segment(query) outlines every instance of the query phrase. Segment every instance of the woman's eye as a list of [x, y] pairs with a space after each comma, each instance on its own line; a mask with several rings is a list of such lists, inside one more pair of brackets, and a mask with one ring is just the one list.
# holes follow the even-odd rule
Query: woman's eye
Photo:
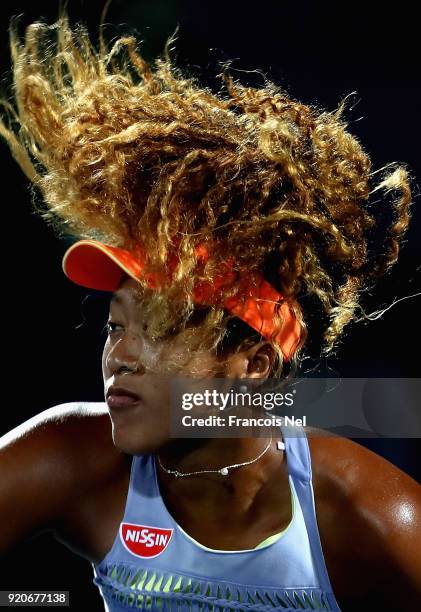
[[123, 326], [116, 323], [112, 321], [108, 321], [105, 326], [105, 331], [109, 334], [119, 330], [116, 328], [122, 328]]

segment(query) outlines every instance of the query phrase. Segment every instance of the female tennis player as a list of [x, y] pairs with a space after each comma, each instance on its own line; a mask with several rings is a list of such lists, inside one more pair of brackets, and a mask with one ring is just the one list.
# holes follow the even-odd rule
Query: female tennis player
[[[2, 437], [0, 457], [0, 549], [3, 554], [29, 535], [48, 529], [77, 555], [89, 560], [107, 610], [344, 610], [415, 610], [421, 602], [421, 487], [400, 469], [353, 441], [299, 426], [272, 428], [266, 437], [172, 438], [169, 423], [170, 381], [183, 377], [200, 380], [206, 377], [262, 382], [295, 374], [316, 329], [321, 330], [320, 355], [332, 355], [347, 325], [360, 315], [360, 296], [394, 265], [410, 218], [411, 188], [407, 169], [392, 163], [376, 181], [369, 158], [342, 118], [345, 100], [334, 113], [299, 103], [270, 81], [261, 88], [245, 87], [224, 73], [225, 93], [215, 94], [182, 75], [169, 57], [169, 46], [152, 67], [141, 56], [132, 37], [120, 38], [109, 49], [103, 39], [97, 52], [82, 25], [72, 29], [64, 16], [51, 27], [36, 22], [27, 29], [24, 42], [11, 30], [15, 105], [7, 103], [0, 129], [20, 167], [44, 197], [43, 218], [78, 238], [64, 256], [63, 269], [70, 280], [85, 287], [110, 292], [110, 310], [103, 356], [104, 403], [75, 402], [51, 407]], [[376, 216], [368, 205], [372, 192], [393, 194], [394, 219], [377, 251], [370, 250], [370, 231], [376, 229]], [[316, 311], [318, 325], [310, 324]]]

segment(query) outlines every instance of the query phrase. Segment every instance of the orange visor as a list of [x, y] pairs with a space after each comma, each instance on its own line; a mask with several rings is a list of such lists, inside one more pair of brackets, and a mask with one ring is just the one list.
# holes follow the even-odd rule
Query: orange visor
[[[62, 263], [64, 272], [69, 279], [79, 285], [92, 289], [113, 292], [117, 290], [125, 273], [135, 280], [140, 280], [145, 263], [145, 256], [140, 247], [130, 251], [93, 240], [80, 240], [74, 244], [65, 252]], [[281, 328], [274, 338], [281, 348], [285, 362], [290, 360], [300, 340], [301, 327], [288, 303], [283, 300], [283, 296], [260, 276], [252, 282], [252, 277], [246, 273], [241, 276], [239, 294], [226, 300], [224, 307], [231, 313], [243, 320], [265, 338], [270, 339], [276, 330], [274, 318], [275, 311], [282, 316], [283, 323]], [[195, 285], [193, 297], [196, 304], [211, 305], [219, 289], [228, 286], [238, 277], [232, 269], [233, 259], [229, 257], [225, 264], [225, 269], [215, 278], [213, 283], [202, 281]], [[198, 261], [207, 261], [209, 254], [206, 246], [202, 244], [195, 247]], [[153, 275], [144, 278], [150, 288], [155, 288], [159, 285]]]

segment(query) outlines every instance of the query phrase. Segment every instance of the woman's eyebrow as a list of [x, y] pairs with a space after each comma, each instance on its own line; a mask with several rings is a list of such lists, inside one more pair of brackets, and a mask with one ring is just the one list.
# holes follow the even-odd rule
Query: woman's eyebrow
[[124, 305], [130, 303], [138, 304], [140, 298], [136, 295], [130, 294], [122, 291], [120, 292], [117, 291], [116, 293], [113, 293], [109, 303], [111, 307], [111, 305]]
[[120, 304], [118, 305], [120, 305], [125, 301], [121, 294], [117, 293], [113, 293], [110, 300], [110, 305]]

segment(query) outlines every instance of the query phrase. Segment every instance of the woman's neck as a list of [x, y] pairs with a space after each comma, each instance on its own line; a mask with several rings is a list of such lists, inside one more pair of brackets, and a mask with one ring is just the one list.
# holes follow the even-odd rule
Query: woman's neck
[[[280, 437], [279, 432], [274, 432], [273, 439], [265, 438], [204, 439], [173, 440], [158, 452], [157, 470], [160, 483], [161, 492], [175, 503], [183, 503], [183, 500], [200, 500], [204, 505], [236, 509], [240, 512], [247, 511], [274, 478], [279, 478], [287, 473], [283, 450], [277, 450], [276, 442]], [[219, 470], [226, 466], [255, 460], [267, 447], [267, 451], [255, 462], [229, 470], [228, 475], [217, 473], [205, 473], [182, 477], [177, 477], [165, 471], [163, 467], [169, 470], [176, 470], [183, 473], [206, 470]]]

